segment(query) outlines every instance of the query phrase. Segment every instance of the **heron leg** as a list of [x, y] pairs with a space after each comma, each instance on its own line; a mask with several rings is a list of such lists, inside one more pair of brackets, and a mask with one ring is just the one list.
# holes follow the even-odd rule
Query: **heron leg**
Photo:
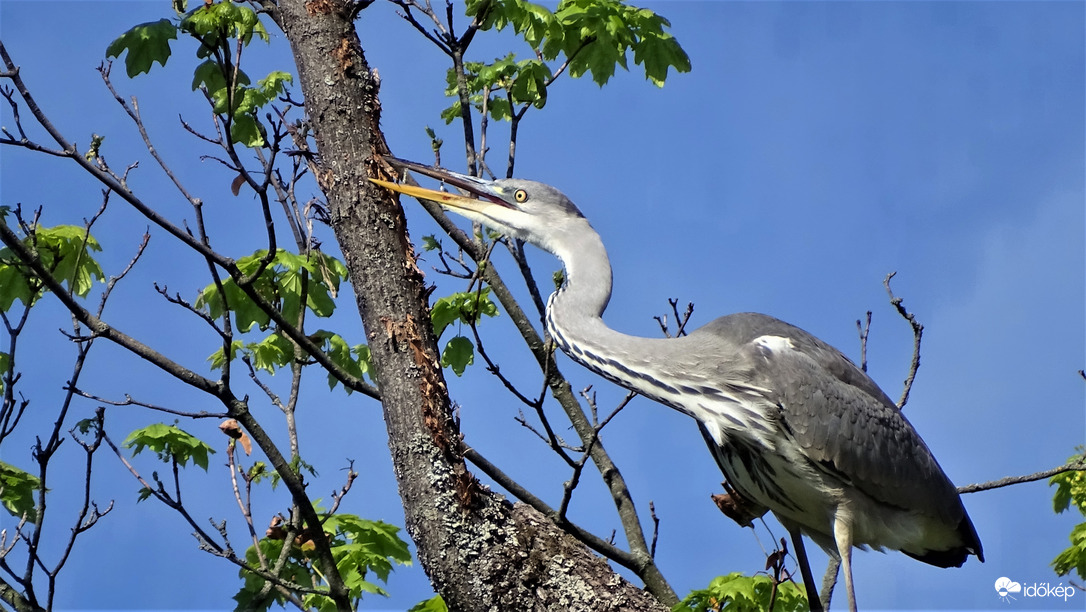
[[841, 562], [841, 567], [843, 571], [850, 612], [857, 612], [851, 563], [851, 522], [846, 510], [839, 508], [834, 521], [834, 536]]
[[833, 592], [839, 576], [841, 561], [838, 557], [831, 555], [823, 578], [821, 590], [822, 596], [821, 602], [824, 609], [830, 609], [832, 606], [832, 600]]
[[798, 528], [790, 528], [789, 531], [793, 544], [793, 548], [798, 561], [811, 612], [823, 612], [822, 604], [812, 575], [802, 539], [802, 536]]

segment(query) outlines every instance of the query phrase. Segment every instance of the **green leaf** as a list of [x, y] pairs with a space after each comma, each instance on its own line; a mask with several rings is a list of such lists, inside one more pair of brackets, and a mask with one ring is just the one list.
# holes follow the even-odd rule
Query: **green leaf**
[[[351, 361], [345, 361], [343, 366], [347, 371], [360, 378], [367, 375], [372, 381], [376, 382], [376, 373], [372, 365], [370, 348], [364, 344], [352, 346], [350, 350]], [[329, 373], [328, 380], [330, 389], [335, 388], [339, 381]], [[350, 388], [346, 389], [349, 395], [352, 391]]]
[[447, 343], [445, 348], [442, 352], [441, 359], [441, 365], [444, 367], [451, 367], [454, 373], [458, 376], [462, 376], [467, 366], [473, 364], [474, 360], [474, 347], [472, 342], [468, 338], [461, 336], [456, 336]]
[[[384, 522], [367, 520], [351, 514], [334, 514], [326, 517], [321, 527], [331, 535], [331, 552], [352, 599], [357, 599], [368, 593], [387, 595], [383, 588], [368, 579], [371, 573], [381, 580], [386, 581], [395, 564], [410, 565], [411, 561], [407, 543], [398, 536], [399, 528]], [[245, 583], [234, 599], [238, 603], [237, 610], [265, 610], [271, 602], [282, 604], [287, 602], [286, 596], [279, 589], [271, 589], [275, 598], [258, 602], [255, 598], [261, 591], [265, 584], [263, 579], [243, 569], [239, 574]], [[287, 552], [286, 563], [279, 577], [298, 584], [311, 584], [315, 573], [305, 544], [298, 546], [291, 541], [291, 550]], [[334, 604], [327, 596], [317, 593], [290, 593], [302, 600], [306, 609], [336, 611]], [[265, 559], [278, 559], [286, 542], [267, 536], [257, 543]], [[260, 565], [255, 545], [246, 551], [246, 560], [252, 565]], [[277, 537], [282, 538], [287, 534], [281, 532]]]
[[199, 40], [204, 41], [203, 53], [198, 53], [199, 58], [212, 55], [206, 45], [222, 45], [227, 38], [239, 40], [245, 45], [249, 44], [254, 35], [266, 42], [270, 39], [268, 34], [255, 12], [246, 6], [227, 1], [223, 1], [207, 5], [202, 5], [192, 10], [182, 19], [179, 27], [183, 31], [195, 36]]
[[6, 376], [11, 368], [11, 361], [10, 354], [5, 352], [0, 351], [0, 393], [3, 393], [5, 386]]
[[617, 0], [561, 0], [554, 13], [542, 6], [522, 0], [474, 0], [467, 3], [466, 12], [471, 17], [486, 9], [480, 28], [501, 30], [511, 26], [546, 62], [564, 55], [569, 63], [570, 76], [577, 77], [589, 72], [596, 83], [603, 85], [614, 75], [616, 67], [627, 69], [628, 55], [632, 51], [635, 64], [643, 66], [646, 78], [658, 86], [662, 86], [671, 67], [680, 72], [688, 72], [691, 68], [689, 57], [671, 34], [665, 30], [671, 26], [666, 19], [649, 10], [631, 6]]
[[254, 368], [274, 374], [276, 369], [289, 365], [294, 357], [294, 346], [293, 342], [278, 332], [270, 335], [258, 343], [248, 345], [244, 348], [250, 356]]
[[540, 60], [533, 59], [520, 62], [517, 66], [517, 72], [510, 89], [516, 103], [529, 103], [540, 109], [545, 106], [547, 97], [546, 81], [551, 77], [551, 70]]
[[[306, 305], [316, 316], [327, 317], [333, 313], [335, 306], [334, 300], [343, 281], [347, 279], [347, 270], [344, 264], [332, 256], [316, 251], [304, 256], [279, 249], [270, 259], [269, 263], [252, 283], [252, 287], [267, 302], [273, 305], [289, 321], [296, 321], [301, 307], [302, 282], [301, 271], [305, 270], [308, 276]], [[204, 288], [195, 301], [195, 306], [205, 311], [214, 319], [223, 318], [227, 312], [233, 312], [237, 329], [244, 334], [255, 326], [262, 330], [267, 329], [271, 321], [270, 315], [262, 310], [231, 278], [222, 280], [222, 291], [213, 283]], [[236, 264], [242, 275], [250, 276], [259, 271], [268, 254], [267, 250], [259, 250], [251, 255], [239, 259]]]
[[498, 312], [497, 307], [489, 297], [490, 287], [485, 287], [477, 291], [461, 292], [437, 299], [431, 309], [431, 320], [437, 337], [441, 336], [449, 325], [457, 321], [461, 321], [469, 324], [478, 322], [483, 315], [491, 317], [497, 316]]
[[[1086, 472], [1077, 470], [1060, 473], [1050, 478], [1049, 485], [1058, 487], [1053, 498], [1053, 508], [1057, 514], [1066, 511], [1073, 505], [1086, 517]], [[1080, 460], [1083, 456], [1079, 455], [1069, 459], [1069, 463]]]
[[436, 336], [440, 338], [447, 326], [460, 319], [460, 314], [459, 310], [451, 299], [447, 298], [439, 298], [434, 304], [431, 309], [431, 319]]
[[174, 425], [158, 423], [131, 432], [124, 442], [124, 447], [132, 449], [132, 456], [139, 455], [146, 447], [154, 452], [162, 462], [176, 461], [179, 465], [184, 466], [191, 462], [207, 471], [210, 454], [216, 453], [209, 445]]
[[441, 250], [441, 245], [439, 241], [432, 235], [427, 235], [422, 237], [422, 243], [424, 251], [430, 251]]
[[706, 589], [693, 591], [671, 610], [675, 612], [716, 612], [720, 611], [751, 612], [760, 612], [769, 608], [770, 599], [773, 598], [773, 611], [796, 612], [806, 612], [809, 608], [805, 593], [802, 587], [791, 581], [785, 581], [777, 584], [775, 597], [773, 578], [763, 574], [748, 576], [737, 572], [714, 578]]
[[291, 74], [281, 71], [273, 71], [266, 77], [258, 82], [257, 95], [252, 101], [256, 104], [255, 108], [259, 108], [274, 100], [285, 92], [288, 84], [293, 83], [293, 78]]
[[1080, 578], [1086, 578], [1086, 523], [1080, 523], [1073, 528], [1070, 534], [1071, 546], [1060, 553], [1052, 562], [1053, 568], [1060, 577], [1075, 571]]
[[264, 135], [265, 131], [262, 125], [252, 116], [248, 114], [240, 114], [235, 116], [230, 128], [230, 134], [232, 141], [243, 145], [250, 148], [262, 147], [266, 142]]
[[[1050, 478], [1049, 485], [1057, 487], [1052, 500], [1055, 513], [1063, 513], [1073, 506], [1086, 517], [1086, 472], [1079, 470], [1060, 473]], [[1086, 522], [1075, 525], [1070, 534], [1071, 546], [1062, 551], [1052, 562], [1053, 568], [1059, 576], [1067, 575], [1074, 570], [1080, 578], [1086, 578]], [[1078, 447], [1079, 454], [1070, 458], [1068, 464], [1083, 460], [1082, 447]]]
[[64, 282], [72, 293], [80, 297], [85, 297], [89, 292], [95, 279], [100, 281], [104, 280], [104, 274], [98, 263], [90, 256], [90, 251], [101, 251], [101, 247], [93, 236], [88, 235], [85, 228], [71, 225], [61, 225], [50, 228], [36, 228], [34, 238], [38, 254], [46, 268], [50, 269], [53, 275]]
[[228, 357], [224, 354], [223, 348], [220, 348], [210, 355], [207, 359], [210, 363], [211, 370], [217, 370], [222, 368], [227, 361], [233, 361], [236, 357], [238, 351], [244, 348], [244, 342], [240, 340], [232, 340], [230, 347], [230, 353]]
[[0, 311], [8, 312], [13, 305], [15, 300], [19, 300], [26, 306], [32, 306], [41, 295], [43, 290], [39, 281], [32, 275], [26, 273], [23, 266], [15, 262], [14, 254], [6, 247], [0, 250]]
[[[101, 251], [101, 246], [93, 236], [88, 235], [85, 228], [71, 225], [60, 225], [48, 228], [38, 226], [32, 227], [32, 235], [23, 238], [23, 242], [51, 275], [62, 282], [75, 296], [84, 297], [90, 292], [95, 280], [104, 281], [104, 273], [90, 252]], [[45, 292], [43, 284], [24, 262], [20, 262], [14, 252], [6, 247], [0, 250], [0, 310], [8, 311], [16, 299], [31, 307]]]
[[[268, 610], [272, 604], [283, 606], [289, 603], [286, 595], [278, 589], [271, 589], [265, 597], [261, 597], [265, 582], [263, 578], [243, 568], [238, 572], [243, 581], [243, 586], [233, 598], [237, 603], [235, 610], [239, 612], [264, 611]], [[291, 552], [279, 575], [282, 579], [299, 584], [305, 584], [312, 581], [313, 573], [300, 554]], [[278, 559], [284, 545], [283, 541], [266, 537], [257, 542], [264, 559]], [[250, 566], [259, 568], [261, 561], [256, 546], [250, 546], [244, 556]]]
[[106, 57], [118, 57], [127, 50], [125, 61], [126, 71], [129, 78], [133, 78], [141, 73], [148, 72], [155, 61], [164, 67], [171, 54], [169, 41], [177, 39], [177, 27], [166, 18], [153, 22], [143, 23], [132, 28], [113, 41], [106, 49]]
[[448, 612], [448, 608], [440, 595], [436, 595], [432, 598], [421, 602], [411, 608], [406, 612]]
[[16, 518], [21, 519], [24, 515], [29, 523], [37, 523], [37, 514], [35, 493], [41, 489], [41, 482], [39, 478], [10, 464], [0, 461], [0, 503]]
[[[337, 558], [337, 565], [342, 569], [348, 569], [344, 574], [345, 580], [350, 583], [352, 570], [360, 579], [364, 578], [367, 571], [372, 570], [380, 580], [386, 581], [393, 567], [393, 563], [410, 566], [411, 558], [407, 543], [399, 537], [399, 528], [388, 523], [364, 519], [352, 514], [336, 514], [331, 516], [324, 522], [324, 528], [335, 533], [338, 545], [333, 546], [333, 556]], [[350, 563], [345, 566], [342, 559], [350, 556]]]

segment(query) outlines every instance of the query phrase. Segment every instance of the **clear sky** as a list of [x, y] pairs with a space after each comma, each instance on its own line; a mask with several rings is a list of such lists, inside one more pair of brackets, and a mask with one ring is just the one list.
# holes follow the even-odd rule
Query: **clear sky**
[[[690, 2], [645, 4], [668, 18], [694, 66], [658, 91], [633, 66], [602, 90], [587, 79], [556, 83], [544, 112], [531, 112], [521, 127], [516, 174], [557, 185], [578, 204], [604, 238], [616, 270], [609, 324], [626, 332], [654, 336], [669, 298], [695, 302], [694, 325], [733, 311], [759, 311], [792, 322], [858, 358], [856, 320], [871, 309], [870, 372], [892, 397], [898, 396], [911, 352], [911, 332], [888, 305], [881, 279], [896, 270], [895, 290], [925, 326], [922, 366], [906, 412], [953, 481], [963, 485], [1060, 465], [1086, 437], [1083, 380], [1086, 295], [1084, 196], [1084, 3], [1076, 2]], [[186, 203], [166, 185], [95, 71], [109, 42], [129, 26], [169, 14], [169, 2], [2, 1], [0, 35], [46, 112], [83, 147], [94, 133], [106, 135], [103, 151], [116, 168], [140, 159], [132, 185], [177, 223], [192, 217]], [[681, 595], [726, 572], [762, 570], [765, 546], [784, 533], [776, 524], [753, 535], [722, 516], [709, 501], [721, 478], [690, 419], [638, 398], [605, 431], [604, 439], [647, 518], [650, 499], [661, 521], [657, 560]], [[117, 462], [103, 455], [95, 473], [94, 498], [116, 509], [82, 539], [61, 578], [57, 606], [66, 609], [227, 609], [239, 584], [236, 569], [199, 551], [179, 517], [153, 502], [135, 503], [138, 486]], [[1002, 575], [1025, 584], [1059, 581], [1049, 568], [1077, 517], [1052, 515], [1050, 488], [1042, 482], [964, 496], [988, 560], [945, 571], [895, 553], [854, 555], [858, 602], [867, 609], [1081, 609], [1083, 599], [997, 601], [992, 584]], [[254, 202], [229, 195], [230, 174], [198, 155], [213, 152], [180, 130], [177, 116], [207, 128], [201, 97], [190, 91], [193, 46], [177, 43], [169, 65], [131, 82], [117, 66], [113, 80], [123, 95], [137, 95], [153, 138], [220, 225], [211, 231], [221, 249], [239, 257], [261, 246]], [[445, 139], [445, 164], [459, 170], [459, 127], [442, 124], [445, 59], [380, 1], [364, 11], [358, 25], [369, 60], [381, 73], [385, 134], [397, 156], [430, 161], [425, 125]], [[363, 472], [343, 510], [403, 524], [378, 405], [360, 396], [326, 395], [322, 376], [312, 378], [303, 408], [303, 453], [321, 471], [311, 490], [325, 496], [340, 485], [348, 456]], [[152, 247], [107, 310], [107, 319], [197, 370], [217, 342], [198, 322], [164, 303], [151, 286], [156, 281], [191, 298], [209, 282], [200, 261], [153, 231]], [[450, 383], [468, 443], [555, 504], [568, 473], [531, 433], [514, 423], [518, 406], [480, 366]], [[3, 147], [0, 151], [0, 205], [44, 206], [44, 223], [76, 223], [98, 209], [99, 189], [66, 164]], [[215, 406], [112, 347], [100, 346], [84, 379], [90, 391], [197, 409]], [[29, 418], [50, 424], [72, 353], [56, 329], [67, 321], [58, 310], [45, 304], [30, 323], [48, 339], [28, 349], [23, 391], [35, 401]], [[238, 549], [246, 540], [219, 453], [209, 474], [186, 472], [186, 498], [196, 517], [227, 518]], [[115, 200], [98, 230], [107, 274], [123, 268], [147, 223]], [[571, 504], [574, 520], [606, 536], [619, 523], [593, 471]], [[387, 586], [392, 598], [367, 600], [369, 609], [404, 609], [432, 593], [418, 565], [397, 569]], [[515, 365], [527, 352], [503, 337], [511, 328], [505, 316], [486, 324], [490, 349], [502, 359], [502, 370], [534, 391], [540, 374]], [[247, 51], [250, 76], [292, 67], [284, 37], [273, 33], [272, 45]], [[624, 393], [566, 360], [561, 364], [576, 389], [593, 384], [604, 411]], [[117, 439], [162, 416], [112, 408], [106, 425]], [[528, 51], [506, 34], [479, 37], [470, 60]], [[3, 460], [29, 469], [32, 421], [0, 451]], [[348, 297], [332, 324], [354, 343], [364, 338]], [[404, 200], [414, 240], [436, 231], [417, 203]], [[261, 521], [287, 507], [281, 491], [264, 495]], [[213, 444], [222, 444], [214, 423], [182, 424]], [[544, 281], [558, 264], [537, 250], [531, 258]], [[68, 442], [61, 457], [77, 476], [80, 449]], [[494, 160], [504, 148], [502, 124], [491, 133]], [[55, 510], [70, 495], [57, 469]], [[64, 537], [68, 523], [60, 510], [53, 518], [54, 537]], [[507, 279], [516, 275], [507, 257], [496, 258]], [[75, 419], [91, 415], [94, 403], [77, 404]], [[441, 292], [458, 289], [430, 271]], [[818, 575], [826, 557], [814, 554]]]

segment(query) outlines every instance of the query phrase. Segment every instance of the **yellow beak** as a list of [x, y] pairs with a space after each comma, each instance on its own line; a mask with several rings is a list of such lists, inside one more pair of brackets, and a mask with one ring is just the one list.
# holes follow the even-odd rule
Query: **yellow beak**
[[432, 201], [449, 208], [479, 212], [495, 204], [471, 197], [404, 184], [396, 183], [379, 179], [369, 178], [370, 181], [392, 191], [417, 198]]

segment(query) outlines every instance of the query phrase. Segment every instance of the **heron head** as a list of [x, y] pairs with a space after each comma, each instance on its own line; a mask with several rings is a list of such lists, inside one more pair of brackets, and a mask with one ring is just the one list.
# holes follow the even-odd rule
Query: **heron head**
[[459, 189], [465, 193], [452, 193], [370, 178], [374, 183], [403, 194], [436, 202], [444, 208], [510, 236], [545, 247], [551, 239], [567, 230], [580, 227], [587, 223], [582, 214], [565, 195], [553, 187], [539, 182], [519, 179], [487, 180], [390, 157], [384, 157], [392, 166], [434, 178]]

